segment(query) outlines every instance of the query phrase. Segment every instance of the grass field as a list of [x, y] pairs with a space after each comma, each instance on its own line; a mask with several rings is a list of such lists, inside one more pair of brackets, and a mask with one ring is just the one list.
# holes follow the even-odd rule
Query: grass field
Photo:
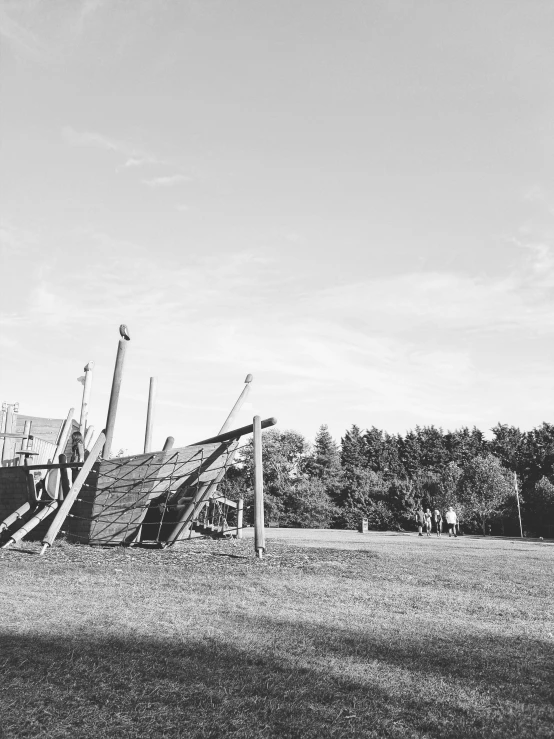
[[135, 738], [218, 737], [388, 737], [402, 739], [421, 737], [552, 737], [554, 730], [554, 623], [553, 582], [554, 546], [549, 543], [470, 538], [421, 539], [414, 535], [358, 534], [351, 532], [270, 532], [266, 560], [254, 560], [251, 539], [238, 542], [194, 540], [175, 550], [101, 549], [58, 543], [40, 559], [35, 543], [0, 552], [1, 633], [0, 640], [1, 739]]

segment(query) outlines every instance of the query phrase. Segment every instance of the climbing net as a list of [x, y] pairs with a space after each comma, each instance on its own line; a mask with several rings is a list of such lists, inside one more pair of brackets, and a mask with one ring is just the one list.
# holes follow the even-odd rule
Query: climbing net
[[185, 538], [193, 526], [202, 527], [204, 532], [223, 533], [229, 529], [228, 518], [233, 502], [218, 495], [217, 488], [230, 468], [242, 464], [240, 453], [247, 445], [236, 440], [213, 446], [188, 447], [167, 452], [101, 461], [98, 470], [89, 475], [69, 513], [61, 532], [69, 538], [93, 544], [122, 544], [151, 543], [163, 546]]

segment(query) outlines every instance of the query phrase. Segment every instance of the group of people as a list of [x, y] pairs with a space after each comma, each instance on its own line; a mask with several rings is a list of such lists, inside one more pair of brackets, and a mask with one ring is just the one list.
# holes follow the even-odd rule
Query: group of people
[[442, 537], [443, 521], [446, 521], [449, 537], [457, 537], [458, 524], [456, 512], [454, 511], [453, 507], [449, 507], [445, 514], [444, 519], [441, 511], [437, 508], [432, 512], [428, 507], [425, 511], [421, 506], [415, 513], [415, 518], [418, 529], [419, 536], [423, 536], [424, 529], [427, 536], [430, 538], [434, 524], [437, 537]]

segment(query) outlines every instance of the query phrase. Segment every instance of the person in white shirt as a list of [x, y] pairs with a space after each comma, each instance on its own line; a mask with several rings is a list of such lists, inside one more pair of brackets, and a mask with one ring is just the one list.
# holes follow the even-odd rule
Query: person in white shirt
[[445, 516], [448, 528], [449, 536], [450, 537], [452, 536], [457, 537], [456, 529], [457, 523], [457, 517], [454, 510], [451, 506], [447, 511]]

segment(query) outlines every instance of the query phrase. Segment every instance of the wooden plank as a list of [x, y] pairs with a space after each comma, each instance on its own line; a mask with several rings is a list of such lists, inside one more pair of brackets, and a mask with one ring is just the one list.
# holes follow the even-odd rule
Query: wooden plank
[[221, 504], [226, 505], [233, 508], [237, 508], [237, 502], [234, 501], [223, 496], [219, 496], [221, 497], [215, 497], [210, 500], [212, 500]]

